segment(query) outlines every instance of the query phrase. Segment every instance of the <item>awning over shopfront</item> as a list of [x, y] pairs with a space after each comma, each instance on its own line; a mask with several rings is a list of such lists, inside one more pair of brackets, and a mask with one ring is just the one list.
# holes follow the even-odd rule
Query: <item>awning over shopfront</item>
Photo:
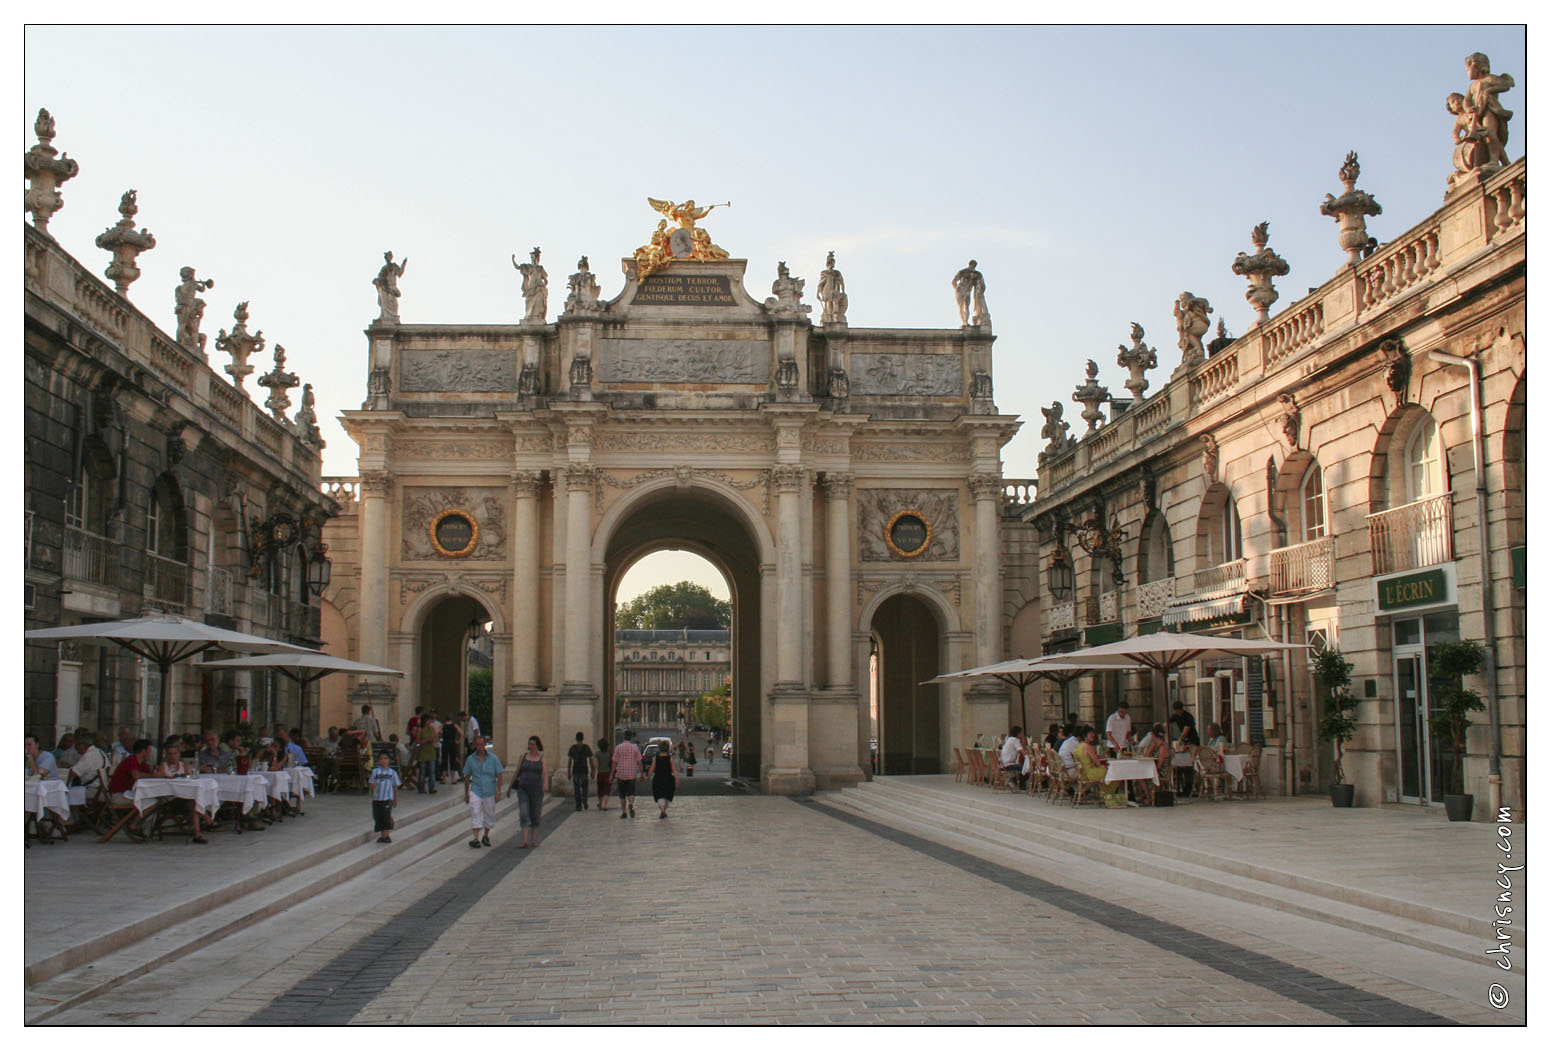
[[1248, 596], [1243, 594], [1202, 600], [1174, 605], [1164, 608], [1162, 615], [1162, 623], [1165, 630], [1186, 630], [1195, 631], [1239, 625], [1250, 622], [1250, 615], [1247, 608]]

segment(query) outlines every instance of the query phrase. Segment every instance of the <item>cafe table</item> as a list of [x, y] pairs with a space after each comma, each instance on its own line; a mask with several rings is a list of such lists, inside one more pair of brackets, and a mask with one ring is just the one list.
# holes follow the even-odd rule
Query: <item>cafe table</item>
[[234, 803], [238, 805], [242, 814], [247, 814], [252, 810], [265, 804], [268, 794], [268, 781], [262, 774], [253, 773], [244, 775], [234, 774], [205, 774], [205, 778], [216, 782], [218, 786], [218, 798], [220, 803]]
[[70, 813], [70, 794], [64, 782], [56, 779], [25, 781], [24, 811], [41, 821], [46, 811], [56, 814], [61, 821], [68, 820]]
[[172, 778], [174, 779], [141, 777], [127, 794], [135, 810], [128, 812], [102, 836], [98, 840], [99, 844], [112, 839], [138, 813], [142, 816], [165, 800], [175, 798], [192, 800], [197, 809], [212, 818], [220, 805], [218, 782], [210, 777]]
[[1241, 782], [1245, 773], [1248, 756], [1241, 754], [1233, 754], [1224, 754], [1220, 757], [1224, 771], [1230, 775], [1236, 784]]
[[1150, 758], [1128, 759], [1117, 758], [1108, 760], [1105, 779], [1106, 783], [1140, 780], [1150, 780], [1155, 786], [1160, 783], [1155, 759]]
[[255, 771], [255, 773], [265, 779], [267, 786], [267, 794], [269, 798], [283, 800], [290, 794], [291, 778], [290, 772], [283, 770]]

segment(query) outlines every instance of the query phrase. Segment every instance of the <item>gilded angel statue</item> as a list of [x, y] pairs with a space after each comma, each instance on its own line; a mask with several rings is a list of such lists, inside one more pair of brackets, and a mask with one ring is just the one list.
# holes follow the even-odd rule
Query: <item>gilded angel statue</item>
[[692, 198], [680, 204], [667, 200], [661, 200], [648, 197], [648, 203], [656, 211], [676, 221], [680, 228], [693, 229], [697, 220], [703, 219], [714, 207], [729, 207], [731, 202], [698, 207]]

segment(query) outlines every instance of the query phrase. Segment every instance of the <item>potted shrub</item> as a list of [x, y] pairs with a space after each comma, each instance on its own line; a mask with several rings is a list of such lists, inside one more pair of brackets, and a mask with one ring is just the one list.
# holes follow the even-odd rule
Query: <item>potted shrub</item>
[[1315, 675], [1324, 694], [1324, 702], [1321, 706], [1317, 729], [1320, 740], [1335, 743], [1334, 778], [1330, 792], [1333, 807], [1352, 807], [1355, 795], [1355, 786], [1345, 783], [1343, 764], [1344, 745], [1356, 735], [1357, 724], [1354, 714], [1358, 701], [1350, 693], [1352, 663], [1344, 659], [1338, 649], [1326, 649], [1315, 656]]
[[1449, 819], [1455, 821], [1469, 820], [1473, 810], [1473, 795], [1464, 793], [1463, 776], [1463, 761], [1467, 751], [1466, 732], [1470, 724], [1469, 713], [1484, 710], [1484, 704], [1476, 691], [1463, 688], [1463, 676], [1478, 674], [1484, 666], [1484, 649], [1472, 640], [1461, 640], [1428, 647], [1428, 676], [1431, 693], [1432, 710], [1429, 719], [1430, 732], [1436, 737], [1446, 737], [1452, 755], [1449, 779], [1450, 791], [1445, 791], [1444, 804]]

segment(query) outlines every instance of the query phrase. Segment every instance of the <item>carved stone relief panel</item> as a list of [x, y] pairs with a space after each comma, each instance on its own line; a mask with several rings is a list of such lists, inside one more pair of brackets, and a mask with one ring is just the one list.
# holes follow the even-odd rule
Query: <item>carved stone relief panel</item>
[[957, 355], [933, 354], [854, 353], [851, 357], [850, 387], [852, 396], [875, 395], [958, 396], [963, 394], [962, 361]]
[[967, 463], [973, 460], [973, 452], [967, 444], [956, 442], [932, 442], [920, 444], [869, 442], [855, 442], [852, 446], [852, 458], [857, 461], [876, 462], [904, 462]]
[[402, 350], [399, 355], [399, 390], [406, 392], [515, 392], [517, 388], [516, 350]]
[[770, 345], [764, 340], [620, 339], [604, 338], [600, 342], [596, 372], [600, 382], [719, 383], [766, 384], [770, 376]]
[[430, 458], [440, 460], [500, 459], [509, 455], [511, 448], [510, 441], [450, 440], [399, 440], [394, 443], [395, 455], [410, 458]]
[[880, 562], [907, 561], [893, 552], [887, 538], [888, 527], [900, 512], [910, 510], [919, 513], [930, 524], [930, 541], [923, 553], [908, 560], [913, 562], [952, 561], [959, 559], [959, 491], [951, 489], [926, 490], [912, 489], [863, 489], [856, 491], [856, 521], [859, 557], [863, 561]]
[[401, 557], [406, 560], [440, 560], [444, 557], [437, 551], [430, 531], [433, 521], [444, 511], [455, 509], [465, 511], [476, 520], [478, 527], [477, 539], [472, 551], [463, 558], [470, 560], [503, 560], [506, 556], [505, 530], [507, 523], [507, 509], [504, 489], [493, 487], [429, 487], [407, 486], [403, 488], [403, 500]]
[[712, 431], [700, 432], [654, 432], [609, 430], [600, 433], [595, 440], [594, 448], [603, 451], [625, 451], [679, 449], [705, 451], [768, 452], [773, 450], [774, 442], [769, 434], [721, 433]]

